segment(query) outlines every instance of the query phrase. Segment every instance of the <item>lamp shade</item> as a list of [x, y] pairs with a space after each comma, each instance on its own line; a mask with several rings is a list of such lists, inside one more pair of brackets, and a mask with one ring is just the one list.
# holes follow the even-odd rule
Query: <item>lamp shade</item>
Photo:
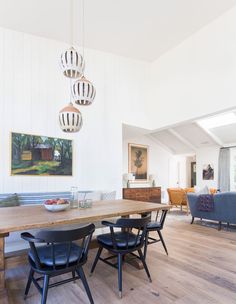
[[135, 180], [135, 177], [133, 173], [128, 173], [128, 180], [131, 181]]
[[123, 179], [124, 181], [128, 181], [128, 173], [124, 173], [126, 174], [123, 174]]
[[72, 97], [75, 103], [79, 105], [90, 105], [94, 100], [96, 93], [95, 87], [94, 87], [92, 83], [83, 76], [82, 78], [75, 81], [72, 87]]
[[72, 103], [70, 103], [60, 111], [59, 116], [59, 123], [62, 130], [69, 133], [77, 132], [81, 129], [82, 125], [82, 115], [80, 111], [78, 109], [74, 107]]
[[82, 76], [84, 71], [85, 63], [83, 58], [81, 54], [79, 54], [72, 46], [71, 48], [67, 50], [61, 54], [61, 62], [60, 62], [63, 73], [65, 77], [76, 79]]

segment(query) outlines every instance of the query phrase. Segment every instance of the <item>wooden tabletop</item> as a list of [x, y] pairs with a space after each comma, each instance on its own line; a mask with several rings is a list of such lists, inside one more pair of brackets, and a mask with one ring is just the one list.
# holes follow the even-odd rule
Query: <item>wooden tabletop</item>
[[92, 208], [82, 209], [81, 208], [75, 209], [71, 209], [64, 211], [55, 213], [47, 211], [43, 205], [31, 206], [8, 207], [0, 209], [0, 234], [1, 234], [28, 229], [38, 228], [78, 223], [86, 223], [101, 220], [108, 218], [128, 215], [146, 212], [168, 209], [172, 206], [154, 203], [126, 200], [111, 200], [109, 201], [102, 201], [94, 202]]

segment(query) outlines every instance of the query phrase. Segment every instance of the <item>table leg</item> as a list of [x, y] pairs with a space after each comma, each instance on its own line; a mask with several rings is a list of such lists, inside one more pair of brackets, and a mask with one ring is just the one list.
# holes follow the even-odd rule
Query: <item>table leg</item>
[[6, 288], [5, 277], [5, 236], [8, 236], [6, 235], [0, 235], [0, 294], [1, 304], [7, 304], [8, 302], [8, 297]]

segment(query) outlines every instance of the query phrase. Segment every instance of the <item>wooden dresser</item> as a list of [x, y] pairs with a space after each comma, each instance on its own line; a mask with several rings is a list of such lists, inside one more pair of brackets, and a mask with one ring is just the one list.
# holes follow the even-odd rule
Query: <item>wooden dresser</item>
[[133, 200], [150, 202], [161, 203], [161, 187], [149, 187], [145, 188], [123, 188], [123, 199], [128, 199]]

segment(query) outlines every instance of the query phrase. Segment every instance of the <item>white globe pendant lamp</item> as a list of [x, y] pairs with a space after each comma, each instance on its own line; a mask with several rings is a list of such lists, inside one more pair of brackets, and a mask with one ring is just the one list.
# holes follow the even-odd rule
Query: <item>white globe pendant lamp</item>
[[62, 130], [63, 131], [68, 133], [72, 133], [80, 131], [81, 128], [83, 123], [82, 116], [81, 112], [76, 108], [75, 108], [71, 102], [59, 112], [59, 123]]
[[96, 93], [96, 92], [95, 88], [92, 83], [83, 76], [81, 76], [83, 77], [77, 80], [76, 80], [72, 86], [72, 96], [73, 100], [76, 104], [86, 106], [92, 104], [94, 100]]
[[83, 75], [85, 64], [84, 60], [81, 54], [78, 53], [74, 47], [72, 47], [70, 48], [61, 54], [60, 62], [61, 68], [63, 72], [64, 76], [68, 77], [69, 78], [77, 79], [81, 77]]

